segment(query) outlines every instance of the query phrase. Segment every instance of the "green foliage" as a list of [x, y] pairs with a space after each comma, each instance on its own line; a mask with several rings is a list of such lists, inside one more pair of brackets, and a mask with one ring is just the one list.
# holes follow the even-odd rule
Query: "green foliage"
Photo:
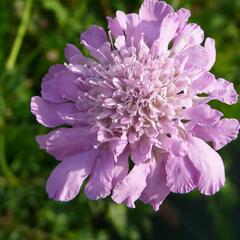
[[[27, 13], [24, 13], [29, 0], [0, 0], [0, 139], [0, 239], [15, 240], [35, 239], [40, 240], [82, 240], [100, 240], [119, 239], [129, 240], [152, 239], [208, 239], [229, 240], [240, 239], [239, 225], [240, 221], [240, 183], [239, 140], [224, 148], [221, 153], [224, 158], [226, 166], [227, 185], [220, 193], [209, 198], [201, 196], [197, 191], [187, 195], [171, 195], [163, 205], [157, 214], [148, 206], [138, 203], [136, 210], [128, 209], [124, 206], [112, 203], [110, 199], [93, 202], [88, 200], [81, 194], [74, 200], [68, 203], [57, 203], [49, 200], [44, 188], [46, 179], [57, 162], [52, 158], [40, 150], [35, 142], [35, 135], [46, 133], [46, 129], [37, 124], [30, 112], [29, 104], [31, 96], [40, 94], [40, 87], [41, 79], [51, 64], [64, 61], [63, 53], [66, 42], [71, 42], [79, 45], [79, 34], [91, 24], [99, 24], [106, 27], [105, 14], [112, 14], [118, 9], [129, 12], [138, 10], [141, 0], [132, 1], [128, 0], [117, 1], [113, 0], [32, 0], [32, 4]], [[175, 8], [186, 7], [191, 9], [193, 15], [190, 21], [199, 23], [205, 31], [206, 35], [216, 39], [218, 56], [213, 72], [217, 75], [229, 79], [240, 91], [240, 0], [168, 0]], [[240, 104], [230, 107], [223, 104], [213, 103], [214, 106], [224, 112], [227, 117], [240, 118]], [[13, 51], [17, 58], [11, 61], [12, 67], [8, 68], [7, 64]], [[19, 41], [19, 29], [23, 24], [26, 28]], [[13, 50], [16, 42], [20, 41], [19, 51]], [[29, 14], [30, 18], [23, 21], [24, 15]]]

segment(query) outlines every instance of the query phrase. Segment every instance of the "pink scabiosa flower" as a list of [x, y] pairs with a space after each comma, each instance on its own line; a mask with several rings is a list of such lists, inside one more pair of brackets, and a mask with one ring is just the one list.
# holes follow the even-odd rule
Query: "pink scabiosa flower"
[[224, 79], [217, 79], [209, 72], [215, 61], [216, 55], [214, 39], [208, 38], [204, 41], [204, 32], [198, 25], [188, 22], [191, 13], [184, 8], [175, 12], [171, 6], [162, 1], [152, 0], [145, 0], [141, 6], [139, 14], [128, 14], [118, 11], [115, 18], [107, 17], [109, 29], [108, 35], [100, 26], [92, 26], [85, 32], [81, 34], [81, 42], [91, 54], [91, 58], [85, 57], [78, 48], [71, 44], [67, 45], [65, 51], [67, 63], [54, 65], [43, 79], [41, 97], [32, 97], [31, 111], [42, 125], [56, 129], [46, 135], [36, 137], [40, 147], [60, 161], [59, 165], [51, 173], [46, 186], [49, 197], [59, 201], [69, 201], [78, 194], [82, 184], [86, 180], [84, 191], [87, 197], [94, 200], [112, 195], [112, 199], [118, 203], [124, 203], [132, 209], [138, 199], [158, 210], [160, 205], [170, 192], [179, 193], [187, 193], [198, 188], [202, 194], [209, 195], [216, 193], [224, 184], [225, 178], [223, 161], [216, 151], [237, 137], [239, 130], [239, 122], [235, 119], [226, 119], [221, 112], [211, 108], [207, 103], [212, 100], [218, 100], [230, 105], [237, 102], [237, 94], [232, 84]]

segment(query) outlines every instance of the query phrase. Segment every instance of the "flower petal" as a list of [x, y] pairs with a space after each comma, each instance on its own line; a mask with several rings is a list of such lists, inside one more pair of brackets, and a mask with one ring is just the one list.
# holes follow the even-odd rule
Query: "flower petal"
[[114, 169], [113, 186], [114, 186], [119, 182], [123, 180], [127, 175], [129, 170], [129, 157], [130, 155], [129, 150], [125, 150], [121, 155], [117, 157], [117, 162], [115, 164]]
[[93, 166], [95, 159], [96, 154], [95, 150], [91, 150], [86, 152], [73, 156], [66, 161], [60, 163], [53, 171], [47, 181], [46, 188], [49, 198], [59, 201], [69, 201], [76, 197], [80, 190], [81, 186], [83, 182], [88, 176]]
[[166, 137], [161, 139], [161, 145], [165, 151], [170, 153], [176, 156], [178, 156], [182, 157], [186, 156], [187, 150], [187, 143], [180, 138], [179, 138]]
[[66, 66], [62, 64], [56, 64], [52, 66], [49, 69], [47, 74], [43, 77], [43, 81], [47, 81], [52, 79], [55, 75], [56, 74], [58, 73], [66, 70]]
[[189, 159], [188, 157], [176, 156], [170, 153], [167, 161], [166, 164], [167, 184], [170, 188], [171, 191], [177, 193], [187, 193], [191, 191], [197, 187], [198, 182], [199, 178], [199, 174], [197, 170]]
[[123, 35], [123, 30], [116, 18], [107, 17], [108, 24], [108, 28], [109, 28], [111, 34], [116, 38], [122, 35]]
[[76, 112], [76, 108], [74, 104], [72, 103], [63, 103], [61, 104], [49, 102], [40, 97], [33, 97], [31, 100], [31, 110], [32, 114], [36, 116], [38, 122], [47, 127], [56, 127], [60, 125], [67, 124], [65, 120], [63, 120], [60, 116], [60, 114], [72, 114]]
[[233, 83], [230, 82], [224, 79], [221, 78], [217, 80], [211, 85], [209, 87], [207, 90], [211, 99], [216, 99], [229, 105], [231, 105], [237, 103], [238, 99], [238, 95], [234, 87]]
[[42, 82], [42, 89], [41, 93], [43, 98], [48, 101], [57, 103], [61, 103], [69, 101], [74, 101], [77, 99], [78, 95], [78, 90], [77, 85], [74, 84], [74, 80], [78, 77], [74, 74], [69, 71], [65, 70], [66, 71], [61, 71], [54, 74], [54, 76], [50, 79], [51, 78], [44, 79], [46, 80]]
[[140, 26], [140, 20], [139, 15], [132, 13], [134, 14], [129, 14], [127, 15], [126, 24], [127, 26], [124, 32], [125, 32], [126, 36], [126, 44], [128, 47], [132, 47], [133, 46], [137, 48], [139, 45], [140, 39], [141, 41], [142, 34]]
[[40, 146], [41, 149], [44, 149], [49, 153], [59, 160], [64, 160], [66, 157], [78, 154], [80, 152], [88, 150], [90, 148], [96, 144], [96, 137], [94, 134], [90, 134], [89, 131], [82, 128], [60, 128], [58, 129], [53, 131], [46, 135], [42, 135], [37, 137], [37, 141]]
[[180, 52], [184, 49], [191, 47], [195, 45], [198, 45], [202, 43], [204, 38], [204, 33], [202, 29], [196, 24], [187, 24], [178, 35], [175, 39], [173, 45], [172, 51], [175, 53], [179, 53]]
[[102, 63], [109, 62], [111, 59], [111, 46], [108, 40], [105, 32], [103, 28], [98, 26], [91, 26], [88, 30], [81, 34], [81, 43], [88, 49], [92, 56]]
[[109, 141], [109, 146], [116, 156], [118, 156], [122, 154], [125, 150], [128, 143], [127, 139], [124, 136], [124, 138], [111, 141], [110, 143]]
[[225, 177], [224, 166], [221, 158], [219, 154], [215, 151], [206, 143], [200, 139], [193, 136], [189, 141], [188, 155], [195, 168], [199, 171], [200, 176], [199, 177], [198, 187], [201, 192], [206, 195], [210, 195], [214, 194], [224, 185], [225, 181]]
[[216, 60], [216, 55], [215, 40], [210, 38], [207, 38], [205, 42], [205, 46], [204, 46], [206, 51], [208, 54], [209, 61], [206, 69], [208, 71], [212, 68]]
[[87, 44], [88, 45], [92, 47], [92, 48], [99, 49], [103, 46], [104, 43], [108, 41], [107, 38], [106, 34], [103, 28], [95, 25], [96, 26], [91, 26], [88, 30], [82, 33], [81, 36], [80, 40], [86, 42]]
[[141, 20], [152, 21], [158, 21], [159, 26], [160, 25], [164, 17], [170, 13], [174, 12], [173, 11], [173, 8], [168, 4], [163, 1], [153, 0], [145, 0], [142, 5], [139, 12], [139, 17], [140, 15]]
[[190, 89], [191, 93], [195, 94], [196, 93], [201, 93], [205, 92], [206, 89], [216, 81], [215, 76], [212, 74], [208, 72], [205, 72], [195, 80], [193, 82]]
[[180, 58], [182, 57], [183, 59], [186, 55], [188, 57], [188, 61], [186, 63], [185, 68], [190, 69], [188, 68], [192, 68], [192, 67], [201, 69], [206, 70], [209, 63], [209, 59], [208, 54], [204, 47], [197, 45], [198, 46], [193, 46], [181, 52]]
[[116, 14], [116, 18], [120, 25], [123, 30], [125, 30], [127, 27], [127, 16], [124, 12], [120, 11], [117, 11]]
[[135, 165], [128, 175], [119, 183], [117, 184], [113, 190], [112, 198], [115, 202], [120, 203], [125, 203], [128, 207], [132, 208], [136, 208], [134, 202], [139, 198], [146, 186], [147, 185], [146, 180], [148, 175], [150, 171], [150, 168], [148, 163], [144, 163], [144, 164]]
[[117, 11], [116, 13], [116, 17], [115, 18], [107, 17], [108, 23], [108, 28], [110, 29], [110, 33], [116, 38], [120, 36], [124, 36], [124, 30], [126, 30], [127, 26], [126, 22], [127, 18], [126, 14], [125, 13], [121, 11]]
[[176, 32], [179, 26], [179, 18], [177, 14], [175, 13], [170, 13], [164, 18], [160, 28], [160, 36], [155, 43], [155, 44], [158, 43], [160, 52], [164, 52], [168, 50], [168, 46], [170, 42], [171, 41], [172, 41], [176, 34]]
[[151, 159], [150, 168], [150, 172], [147, 178], [147, 186], [144, 190], [141, 196], [140, 200], [144, 202], [146, 204], [151, 204], [154, 210], [158, 212], [159, 208], [163, 201], [167, 196], [170, 192], [170, 190], [168, 186], [167, 187], [166, 177], [166, 173], [164, 165], [165, 163], [165, 156], [161, 156], [161, 157], [155, 160], [156, 159]]
[[238, 120], [234, 119], [223, 119], [213, 125], [209, 125], [203, 126], [196, 124], [192, 131], [192, 132], [196, 137], [200, 138], [206, 142], [210, 142], [210, 140], [213, 144], [214, 149], [218, 150], [220, 149], [230, 142], [236, 139], [238, 135], [239, 131], [239, 124]]
[[[169, 14], [173, 12], [173, 11], [172, 7], [164, 2], [161, 1], [161, 2], [153, 0], [145, 0], [140, 10], [140, 24], [141, 32], [144, 33], [144, 39], [147, 45], [151, 46], [154, 40], [158, 39], [158, 38], [160, 34], [160, 27], [161, 25], [164, 29], [166, 25], [162, 23], [164, 18]], [[160, 41], [156, 41], [158, 42], [155, 42], [155, 45], [159, 46]], [[166, 38], [169, 38], [169, 33]], [[162, 34], [162, 39], [164, 35], [164, 34]], [[171, 28], [171, 23], [170, 25], [170, 30]], [[165, 32], [165, 35], [167, 33], [169, 32]], [[162, 33], [164, 30], [163, 28]], [[165, 47], [166, 43], [164, 46]]]
[[149, 139], [148, 137], [142, 137], [140, 141], [136, 143], [131, 145], [132, 148], [131, 153], [132, 161], [136, 164], [142, 163], [151, 158], [151, 153], [153, 144]]
[[192, 108], [186, 109], [183, 113], [185, 120], [190, 120], [200, 124], [201, 125], [210, 125], [214, 124], [220, 120], [220, 119], [223, 115], [221, 112], [211, 108], [209, 105], [205, 104], [202, 104], [194, 106]]
[[104, 149], [102, 150], [98, 150], [100, 151], [98, 154], [95, 165], [90, 175], [90, 177], [86, 186], [84, 190], [85, 195], [90, 199], [94, 200], [98, 200], [98, 199], [107, 197], [111, 192], [112, 186], [112, 181], [114, 174], [114, 156], [112, 152]]
[[182, 30], [185, 26], [188, 21], [189, 17], [191, 16], [191, 12], [187, 9], [182, 8], [180, 9], [176, 12], [178, 14], [179, 18], [179, 25], [178, 32]]
[[75, 46], [76, 45], [71, 44], [67, 44], [66, 48], [65, 49], [65, 56], [68, 62], [68, 63], [73, 64], [77, 64], [75, 65], [82, 64], [88, 64], [92, 62], [92, 60], [88, 58], [87, 58], [81, 53], [80, 49]]

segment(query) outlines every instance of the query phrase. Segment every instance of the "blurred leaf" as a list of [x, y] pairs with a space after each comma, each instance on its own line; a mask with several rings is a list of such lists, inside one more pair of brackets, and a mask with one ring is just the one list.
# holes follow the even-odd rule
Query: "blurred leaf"
[[127, 211], [125, 206], [123, 205], [118, 205], [111, 203], [109, 206], [108, 212], [108, 216], [113, 225], [120, 236], [123, 237], [127, 235]]
[[47, 10], [54, 12], [54, 13], [59, 24], [60, 25], [64, 25], [67, 21], [69, 14], [67, 10], [60, 1], [56, 0], [44, 0], [43, 3], [43, 7]]

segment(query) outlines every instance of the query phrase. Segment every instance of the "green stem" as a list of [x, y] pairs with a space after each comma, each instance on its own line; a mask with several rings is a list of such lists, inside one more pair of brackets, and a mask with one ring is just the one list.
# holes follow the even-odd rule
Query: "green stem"
[[5, 141], [3, 133], [1, 131], [0, 138], [0, 162], [1, 170], [4, 174], [6, 176], [11, 176], [11, 174], [6, 162], [5, 153]]
[[1, 130], [0, 135], [0, 166], [1, 172], [2, 172], [4, 176], [10, 184], [14, 185], [18, 185], [18, 180], [11, 171], [7, 163], [7, 161], [5, 155], [5, 139], [4, 135]]
[[8, 165], [5, 153], [5, 136], [4, 125], [5, 127], [4, 113], [5, 105], [2, 93], [2, 89], [0, 87], [0, 171], [1, 171], [3, 175], [10, 184], [16, 185], [18, 184], [18, 180], [14, 175]]
[[22, 17], [21, 23], [14, 41], [14, 43], [7, 61], [6, 65], [6, 69], [9, 71], [13, 70], [15, 66], [16, 60], [18, 56], [27, 28], [29, 22], [32, 5], [32, 1], [34, 0], [26, 0], [26, 1], [23, 14]]

